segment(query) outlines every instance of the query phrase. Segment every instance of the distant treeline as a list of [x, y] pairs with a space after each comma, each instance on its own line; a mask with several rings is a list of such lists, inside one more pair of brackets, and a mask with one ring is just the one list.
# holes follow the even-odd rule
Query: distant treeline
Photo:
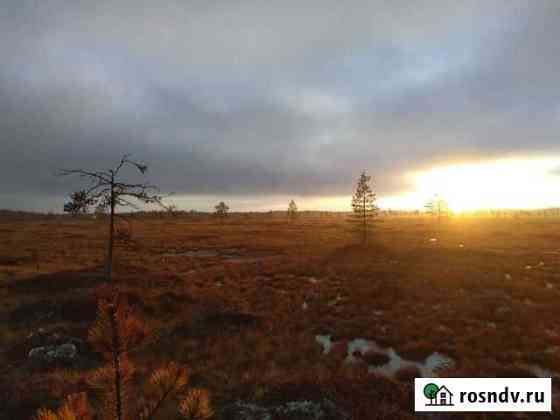
[[[507, 209], [497, 210], [489, 209], [456, 213], [451, 213], [449, 217], [492, 217], [496, 218], [505, 217], [560, 217], [560, 208], [549, 208], [545, 209], [526, 210], [512, 209]], [[47, 212], [30, 212], [4, 209], [0, 209], [0, 218], [27, 219], [50, 218], [68, 218], [89, 219], [105, 217], [103, 214], [90, 213], [81, 215], [70, 215], [61, 213]], [[138, 211], [119, 213], [133, 217], [159, 218], [168, 217], [212, 218], [216, 215], [212, 212], [190, 210], [176, 210], [171, 212], [164, 210], [155, 210], [151, 211]], [[286, 211], [280, 210], [276, 211], [262, 211], [230, 212], [229, 215], [235, 217], [261, 217], [286, 218]], [[297, 214], [301, 217], [347, 217], [352, 212], [336, 211], [303, 211], [299, 210]], [[379, 216], [400, 216], [404, 217], [423, 216], [430, 217], [425, 211], [417, 210], [394, 210], [386, 209], [379, 212]]]

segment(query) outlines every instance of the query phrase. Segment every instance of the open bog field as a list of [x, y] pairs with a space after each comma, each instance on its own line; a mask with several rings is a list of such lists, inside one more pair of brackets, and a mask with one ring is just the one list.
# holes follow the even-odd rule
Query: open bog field
[[[487, 218], [454, 218], [440, 222], [428, 217], [381, 217], [368, 247], [361, 246], [348, 228], [345, 215], [302, 215], [293, 223], [280, 216], [236, 214], [220, 223], [210, 216], [132, 217], [129, 237], [119, 239], [115, 256], [115, 276], [129, 303], [152, 330], [148, 344], [132, 353], [139, 377], [163, 361], [174, 360], [188, 367], [192, 384], [208, 389], [217, 418], [254, 418], [255, 411], [296, 401], [328, 401], [355, 419], [377, 418], [394, 419], [410, 417], [414, 376], [516, 377], [560, 375], [560, 219], [555, 217]], [[85, 377], [101, 360], [87, 343], [87, 332], [96, 316], [96, 303], [104, 284], [103, 267], [108, 227], [106, 221], [67, 217], [26, 219], [6, 218], [0, 220], [0, 418], [27, 419], [41, 406], [55, 407], [66, 394], [89, 389]], [[72, 360], [38, 363], [28, 356], [33, 348], [61, 342], [74, 342], [77, 353]]]

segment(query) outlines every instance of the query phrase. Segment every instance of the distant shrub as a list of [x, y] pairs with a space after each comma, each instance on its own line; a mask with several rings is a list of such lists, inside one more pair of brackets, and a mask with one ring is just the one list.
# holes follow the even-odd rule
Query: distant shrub
[[298, 208], [294, 200], [291, 200], [288, 206], [288, 212], [287, 210], [288, 216], [292, 221], [296, 219], [297, 219], [298, 213]]
[[215, 206], [215, 214], [219, 219], [221, 221], [227, 216], [230, 209], [223, 201], [221, 202]]

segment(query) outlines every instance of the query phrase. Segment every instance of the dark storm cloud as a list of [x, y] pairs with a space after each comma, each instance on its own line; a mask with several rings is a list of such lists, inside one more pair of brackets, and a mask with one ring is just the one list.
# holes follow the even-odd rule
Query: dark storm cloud
[[[360, 1], [257, 2], [253, 1], [41, 1], [5, 0], [0, 11], [0, 128], [2, 193], [24, 196], [56, 196], [72, 186], [52, 175], [60, 167], [105, 168], [128, 151], [151, 165], [150, 179], [168, 191], [189, 194], [346, 194], [358, 172], [367, 167], [377, 178], [381, 193], [394, 193], [406, 187], [400, 175], [405, 171], [452, 159], [559, 152], [560, 112], [560, 43], [560, 5], [555, 1]], [[0, 207], [11, 206], [0, 198]]]

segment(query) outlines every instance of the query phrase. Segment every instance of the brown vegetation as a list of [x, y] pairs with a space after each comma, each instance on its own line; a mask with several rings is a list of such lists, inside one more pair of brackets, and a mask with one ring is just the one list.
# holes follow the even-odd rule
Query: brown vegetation
[[[301, 214], [297, 221], [256, 215], [231, 215], [223, 225], [211, 216], [130, 217], [134, 232], [132, 241], [117, 243], [114, 276], [129, 304], [155, 334], [149, 342], [129, 355], [136, 368], [131, 382], [150, 377], [158, 367], [172, 361], [190, 368], [190, 384], [197, 389], [209, 389], [218, 420], [236, 399], [274, 405], [291, 399], [314, 399], [327, 395], [357, 419], [409, 417], [412, 398], [410, 374], [402, 381], [368, 374], [363, 359], [352, 366], [344, 362], [344, 347], [325, 356], [315, 340], [315, 334], [330, 334], [338, 343], [362, 337], [393, 348], [405, 358], [419, 360], [435, 350], [456, 360], [456, 367], [441, 374], [457, 376], [527, 376], [538, 367], [560, 372], [557, 350], [560, 345], [560, 308], [557, 303], [560, 292], [560, 220], [550, 217], [490, 218], [453, 218], [438, 224], [426, 217], [381, 217], [367, 247], [355, 246], [344, 217], [335, 215], [313, 216]], [[103, 277], [106, 226], [103, 221], [79, 216], [0, 220], [0, 293], [2, 298], [0, 340], [2, 368], [0, 382], [0, 418], [27, 419], [43, 406], [57, 411], [67, 396], [92, 391], [86, 378], [104, 365], [103, 358], [87, 341]], [[64, 343], [72, 338], [79, 352], [71, 362], [40, 365], [30, 362], [26, 354], [35, 347]], [[160, 418], [176, 418], [176, 411], [163, 411]], [[192, 250], [214, 251], [203, 253], [186, 253]], [[67, 404], [82, 404], [78, 398]]]

